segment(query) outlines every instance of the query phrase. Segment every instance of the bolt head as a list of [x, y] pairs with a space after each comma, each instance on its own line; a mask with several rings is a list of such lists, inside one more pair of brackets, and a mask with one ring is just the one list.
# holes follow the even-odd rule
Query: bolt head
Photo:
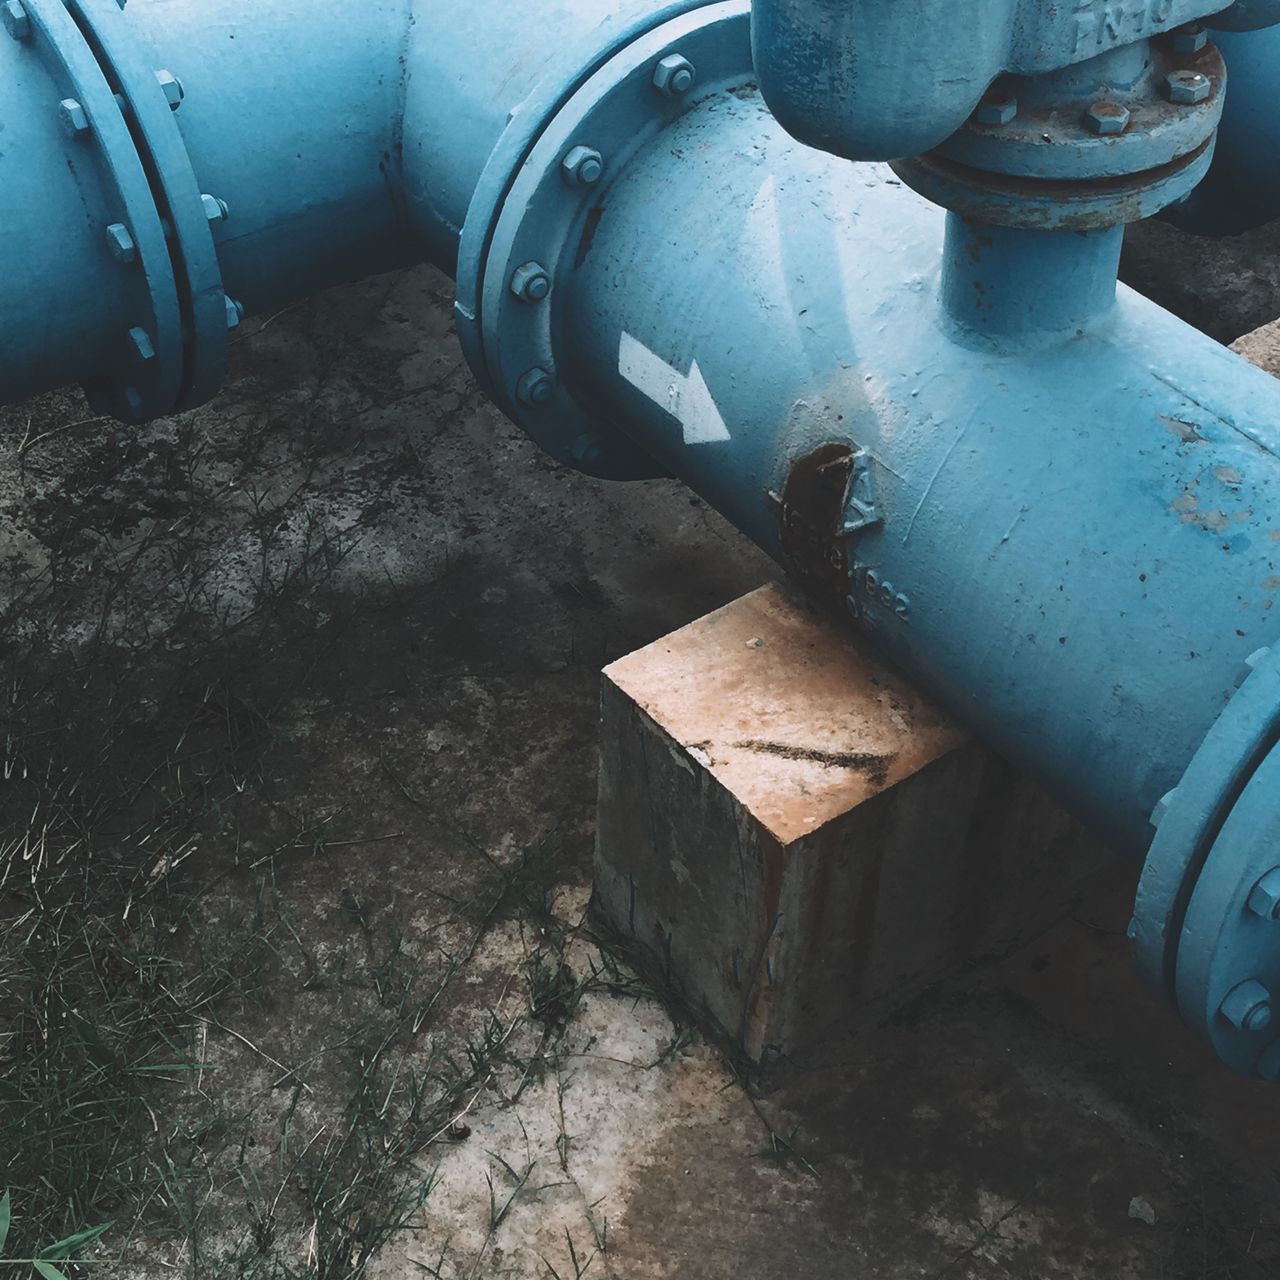
[[1150, 825], [1158, 829], [1167, 814], [1176, 794], [1176, 788], [1163, 796], [1156, 804], [1149, 818]]
[[139, 389], [130, 386], [123, 389], [120, 393], [117, 408], [117, 416], [126, 422], [140, 423], [146, 419], [145, 403]]
[[1202, 103], [1210, 97], [1212, 90], [1212, 84], [1208, 77], [1198, 72], [1184, 70], [1171, 73], [1166, 79], [1166, 86], [1171, 101], [1180, 105], [1194, 105]]
[[571, 448], [571, 458], [575, 465], [584, 469], [592, 469], [604, 459], [606, 448], [604, 442], [599, 435], [593, 432], [588, 432], [578, 437]]
[[1178, 54], [1193, 54], [1202, 51], [1208, 43], [1208, 33], [1204, 27], [1196, 23], [1192, 23], [1173, 32], [1171, 39], [1172, 48]]
[[227, 324], [229, 330], [235, 329], [243, 319], [245, 312], [243, 304], [229, 297], [225, 297], [225, 301]]
[[32, 29], [30, 18], [20, 0], [8, 0], [0, 10], [0, 16], [3, 20], [4, 26], [12, 38], [19, 41], [26, 41], [32, 36]]
[[1248, 909], [1254, 914], [1268, 921], [1280, 920], [1280, 866], [1267, 872], [1258, 882], [1250, 893], [1247, 903]]
[[580, 145], [574, 147], [567, 153], [562, 162], [562, 174], [570, 186], [584, 187], [594, 185], [603, 176], [604, 162], [601, 153], [592, 148]]
[[185, 96], [185, 92], [181, 82], [170, 72], [164, 69], [155, 71], [156, 76], [171, 110], [176, 111], [181, 105]]
[[656, 65], [653, 77], [654, 88], [667, 97], [678, 98], [688, 93], [696, 81], [696, 70], [688, 60], [679, 54], [671, 54], [661, 59]]
[[113, 223], [106, 228], [106, 238], [109, 252], [116, 261], [126, 265], [134, 263], [138, 256], [137, 248], [129, 229], [123, 223]]
[[1266, 987], [1255, 979], [1249, 979], [1235, 986], [1222, 1001], [1219, 1012], [1228, 1022], [1238, 1030], [1252, 1033], [1264, 1030], [1270, 1025], [1272, 1018], [1271, 996]]
[[1002, 126], [1011, 123], [1018, 114], [1018, 103], [1016, 97], [1010, 93], [998, 92], [984, 99], [980, 104], [975, 114], [977, 121], [981, 124], [991, 126]]
[[229, 214], [229, 208], [225, 201], [210, 194], [201, 194], [201, 201], [207, 218], [210, 224], [215, 225], [225, 221]]
[[141, 363], [147, 363], [155, 359], [156, 353], [151, 337], [146, 330], [140, 327], [134, 327], [129, 330], [127, 336], [127, 343], [131, 353], [136, 360]]
[[1260, 1057], [1257, 1064], [1257, 1072], [1260, 1078], [1273, 1083], [1280, 1082], [1280, 1041], [1275, 1041], [1267, 1048]]
[[1085, 115], [1085, 125], [1093, 133], [1099, 136], [1117, 136], [1123, 134], [1130, 122], [1130, 110], [1121, 104], [1107, 101], [1100, 101], [1092, 104]]
[[1248, 656], [1238, 674], [1236, 682], [1237, 688], [1241, 687], [1254, 672], [1270, 652], [1270, 647], [1262, 647]]
[[510, 284], [512, 293], [522, 301], [533, 303], [542, 301], [550, 294], [551, 282], [548, 273], [539, 263], [532, 261], [519, 266], [513, 273]]
[[73, 138], [83, 137], [89, 131], [90, 125], [87, 115], [82, 105], [78, 100], [67, 98], [60, 102], [58, 108], [58, 116], [61, 127], [67, 136]]
[[553, 398], [555, 388], [550, 373], [539, 367], [535, 367], [522, 375], [517, 384], [517, 396], [521, 403], [534, 407], [545, 405]]

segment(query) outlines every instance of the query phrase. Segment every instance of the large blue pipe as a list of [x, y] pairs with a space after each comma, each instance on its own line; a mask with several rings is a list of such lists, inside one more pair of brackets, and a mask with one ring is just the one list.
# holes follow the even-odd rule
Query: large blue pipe
[[[1202, 917], [1201, 873], [1220, 855], [1214, 842], [1280, 725], [1280, 682], [1257, 652], [1275, 639], [1280, 577], [1280, 385], [1114, 281], [1120, 233], [1003, 231], [941, 212], [879, 165], [854, 165], [796, 144], [767, 109], [755, 85], [747, 3], [555, 0], [530, 17], [508, 0], [460, 8], [443, 0], [226, 0], [215, 7], [196, 0], [69, 0], [92, 57], [111, 68], [104, 99], [52, 0], [3, 0], [16, 34], [0, 52], [0, 399], [71, 381], [121, 382], [122, 340], [145, 323], [184, 335], [169, 363], [190, 403], [216, 363], [214, 336], [199, 330], [199, 300], [216, 284], [246, 311], [268, 311], [327, 284], [427, 257], [459, 276], [459, 331], [477, 372], [501, 405], [556, 455], [599, 474], [679, 474], [979, 730], [1136, 858], [1149, 854], [1152, 816], [1168, 813], [1149, 859], [1136, 933], [1153, 979], [1237, 1070], [1280, 1077], [1280, 1046], [1217, 1017], [1245, 976], [1280, 994], [1280, 948], [1275, 939], [1210, 974], [1179, 963], [1182, 934]], [[169, 265], [133, 226], [144, 261], [122, 261], [107, 230], [143, 208], [148, 190]], [[170, 71], [186, 90], [170, 127], [146, 106], [161, 90], [119, 70], [127, 46], [138, 65]], [[1231, 852], [1247, 897], [1269, 845]], [[183, 215], [193, 201], [210, 211], [215, 258]], [[88, 135], [63, 118], [73, 89], [93, 106]], [[160, 161], [178, 136], [190, 173]], [[156, 400], [168, 385], [154, 379], [137, 393]], [[29, 5], [32, 30], [13, 17], [13, 5]], [[1230, 895], [1213, 920], [1244, 910]], [[125, 131], [110, 114], [118, 93]]]

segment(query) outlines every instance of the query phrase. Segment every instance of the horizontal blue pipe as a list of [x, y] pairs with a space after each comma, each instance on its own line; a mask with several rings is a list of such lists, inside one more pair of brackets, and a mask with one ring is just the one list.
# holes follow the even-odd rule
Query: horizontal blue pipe
[[[558, 302], [569, 385], [784, 562], [777, 503], [794, 461], [833, 441], [868, 451], [872, 496], [883, 523], [853, 538], [854, 607], [873, 642], [943, 699], [957, 714], [1133, 855], [1148, 847], [1152, 806], [1172, 787], [1231, 694], [1245, 658], [1280, 632], [1280, 383], [1125, 288], [1087, 324], [1026, 345], [959, 326], [942, 301], [945, 216], [877, 166], [849, 165], [794, 145], [758, 99], [726, 94], [690, 113], [623, 174], [600, 203], [590, 250]], [[684, 426], [635, 374], [640, 346], [673, 371], [672, 387], [696, 364], [730, 438], [689, 443]], [[661, 191], [661, 234], [655, 227], [653, 192]]]

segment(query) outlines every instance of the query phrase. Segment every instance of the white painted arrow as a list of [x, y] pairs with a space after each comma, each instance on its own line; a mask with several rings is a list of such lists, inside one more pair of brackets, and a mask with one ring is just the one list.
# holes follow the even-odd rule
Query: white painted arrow
[[727, 441], [732, 438], [695, 359], [687, 376], [668, 364], [638, 340], [624, 331], [621, 336], [619, 351], [619, 371], [624, 378], [682, 424], [685, 444], [691, 445]]

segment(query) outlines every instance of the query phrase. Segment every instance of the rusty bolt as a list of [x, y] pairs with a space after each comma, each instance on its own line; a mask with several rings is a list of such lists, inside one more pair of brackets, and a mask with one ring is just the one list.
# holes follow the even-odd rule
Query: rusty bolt
[[155, 359], [156, 353], [154, 345], [150, 336], [146, 330], [140, 327], [134, 327], [129, 330], [127, 336], [127, 344], [132, 355], [139, 363], [147, 363]]
[[1251, 892], [1247, 902], [1248, 909], [1257, 916], [1270, 921], [1280, 920], [1280, 866], [1269, 871], [1260, 879]]
[[553, 397], [555, 388], [551, 375], [539, 366], [525, 372], [519, 379], [516, 389], [517, 397], [523, 404], [535, 407], [547, 404]]
[[86, 113], [82, 105], [77, 99], [67, 98], [60, 102], [58, 108], [58, 115], [60, 124], [65, 134], [71, 138], [80, 138], [87, 134], [90, 128], [90, 124]]
[[19, 0], [7, 0], [0, 11], [6, 29], [12, 38], [19, 41], [26, 41], [31, 37], [32, 29], [29, 16]]
[[1093, 133], [1100, 136], [1117, 136], [1124, 133], [1130, 122], [1130, 111], [1120, 103], [1105, 101], [1099, 101], [1092, 104], [1085, 115], [1085, 125]]
[[1212, 85], [1208, 77], [1198, 72], [1184, 70], [1171, 73], [1167, 78], [1166, 84], [1171, 102], [1181, 105], [1194, 105], [1202, 103], [1210, 97]]
[[118, 262], [125, 265], [134, 263], [138, 256], [137, 247], [127, 227], [121, 223], [112, 223], [106, 229], [106, 236], [109, 254]]
[[229, 207], [226, 202], [219, 198], [209, 194], [201, 194], [201, 200], [207, 220], [213, 226], [226, 220], [229, 215]]
[[655, 69], [652, 83], [659, 92], [671, 98], [678, 98], [689, 92], [696, 80], [696, 70], [686, 58], [677, 54], [671, 54], [661, 59]]
[[523, 264], [514, 271], [510, 283], [511, 292], [519, 299], [526, 302], [535, 303], [544, 300], [550, 292], [551, 282], [548, 273], [538, 262], [532, 261]]
[[604, 164], [602, 155], [595, 149], [579, 145], [572, 148], [565, 156], [562, 162], [562, 174], [566, 182], [572, 186], [583, 187], [592, 185], [599, 181], [603, 174]]
[[1016, 117], [1018, 110], [1018, 101], [1012, 93], [998, 92], [984, 99], [980, 104], [975, 114], [978, 122], [984, 125], [1001, 126], [1009, 124]]
[[176, 111], [181, 105], [185, 96], [185, 92], [181, 82], [170, 72], [164, 69], [155, 71], [156, 76], [171, 110]]
[[1219, 1011], [1226, 1020], [1239, 1031], [1258, 1032], [1264, 1030], [1270, 1025], [1272, 1017], [1271, 996], [1267, 989], [1255, 979], [1249, 979], [1235, 986], [1223, 1000]]
[[1197, 23], [1191, 23], [1177, 30], [1172, 33], [1172, 47], [1175, 52], [1181, 54], [1192, 54], [1197, 53], [1204, 49], [1208, 41], [1208, 34], [1205, 28]]

